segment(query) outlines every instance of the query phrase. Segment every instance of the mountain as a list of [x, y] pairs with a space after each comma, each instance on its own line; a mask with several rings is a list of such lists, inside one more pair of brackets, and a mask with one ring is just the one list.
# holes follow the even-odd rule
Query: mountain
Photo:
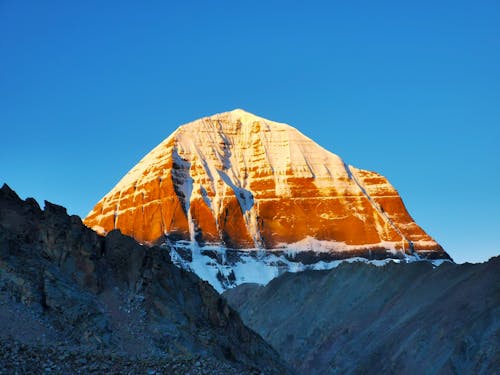
[[6, 184], [0, 190], [0, 373], [71, 373], [226, 374], [280, 374], [288, 372], [276, 352], [259, 336], [244, 325], [238, 315], [212, 287], [192, 273], [183, 270], [174, 265], [165, 249], [143, 246], [114, 229], [104, 238], [86, 227], [78, 216], [68, 216], [65, 208], [46, 202], [42, 211], [34, 199], [21, 200]]
[[102, 233], [117, 229], [143, 243], [155, 244], [174, 243], [173, 261], [184, 267], [193, 270], [220, 290], [248, 281], [266, 282], [286, 270], [290, 271], [308, 268], [329, 268], [340, 259], [359, 257], [367, 259], [408, 258], [450, 259], [442, 247], [421, 229], [409, 215], [398, 193], [382, 175], [348, 165], [338, 156], [324, 149], [289, 125], [273, 122], [241, 110], [235, 110], [201, 119], [180, 127], [149, 153], [99, 202], [84, 220], [86, 225]]
[[280, 276], [265, 286], [246, 284], [227, 291], [223, 294], [232, 306], [239, 311], [244, 322], [263, 336], [299, 374], [498, 374], [500, 367], [500, 257], [496, 257], [483, 264], [454, 264], [447, 261], [437, 268], [427, 261], [402, 264], [390, 263], [382, 267], [360, 263], [344, 263], [329, 271], [308, 271]]

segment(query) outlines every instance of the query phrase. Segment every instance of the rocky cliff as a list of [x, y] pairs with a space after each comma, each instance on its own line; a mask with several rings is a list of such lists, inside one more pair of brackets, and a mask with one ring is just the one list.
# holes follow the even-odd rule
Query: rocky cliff
[[236, 312], [206, 283], [193, 274], [173, 266], [168, 251], [155, 247], [147, 248], [114, 229], [104, 238], [87, 228], [77, 216], [67, 216], [65, 208], [46, 202], [42, 211], [34, 199], [22, 200], [5, 184], [0, 191], [0, 372], [5, 373], [41, 371], [42, 366], [51, 373], [108, 373], [187, 373], [280, 373], [287, 372], [275, 351], [256, 334], [244, 326]]
[[340, 264], [337, 268], [327, 271], [307, 271], [295, 274], [285, 274], [273, 280], [265, 287], [252, 284], [241, 285], [224, 293], [230, 304], [239, 311], [244, 322], [263, 336], [292, 367], [302, 374], [496, 374], [500, 366], [500, 256], [482, 264], [456, 264], [445, 262], [437, 268], [428, 262], [416, 262], [408, 264], [389, 263], [380, 267], [359, 262]]

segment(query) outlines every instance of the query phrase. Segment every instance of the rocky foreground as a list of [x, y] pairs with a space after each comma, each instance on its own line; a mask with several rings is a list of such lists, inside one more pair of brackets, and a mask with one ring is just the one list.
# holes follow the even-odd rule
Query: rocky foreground
[[299, 374], [499, 374], [500, 364], [500, 256], [481, 264], [454, 264], [447, 261], [437, 268], [427, 261], [404, 264], [390, 263], [382, 267], [361, 263], [345, 263], [329, 271], [308, 271], [280, 276], [264, 287], [253, 284], [242, 285], [223, 293], [231, 305], [239, 311], [244, 322], [263, 336]]
[[238, 315], [212, 287], [194, 275], [173, 265], [166, 250], [154, 247], [144, 247], [116, 230], [103, 237], [84, 226], [78, 216], [68, 216], [64, 208], [47, 202], [43, 211], [33, 199], [22, 200], [5, 184], [0, 190], [0, 373], [16, 374], [35, 373], [113, 373], [154, 374], [158, 373], [201, 374], [280, 374], [289, 372], [277, 354], [260, 336], [244, 326]]
[[167, 374], [215, 375], [262, 374], [257, 368], [253, 370], [237, 364], [219, 360], [209, 357], [180, 357], [176, 358], [129, 356], [109, 351], [102, 352], [90, 351], [83, 351], [79, 348], [62, 346], [51, 346], [36, 344], [27, 345], [11, 339], [1, 339], [0, 344], [0, 374], [114, 374], [118, 375], [127, 374], [133, 375], [140, 374], [154, 375]]

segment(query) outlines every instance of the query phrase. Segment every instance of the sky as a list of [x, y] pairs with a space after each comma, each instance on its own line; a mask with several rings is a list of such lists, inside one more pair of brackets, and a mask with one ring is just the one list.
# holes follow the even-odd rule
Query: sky
[[43, 205], [44, 199], [66, 206], [69, 213], [84, 217], [130, 168], [181, 124], [216, 113], [241, 108], [271, 120], [288, 123], [356, 167], [377, 171], [387, 177], [399, 192], [414, 220], [441, 244], [457, 262], [479, 262], [500, 254], [500, 3], [496, 1], [195, 1], [79, 1], [30, 1], [0, 0], [0, 183], [6, 182], [23, 198], [33, 196]]

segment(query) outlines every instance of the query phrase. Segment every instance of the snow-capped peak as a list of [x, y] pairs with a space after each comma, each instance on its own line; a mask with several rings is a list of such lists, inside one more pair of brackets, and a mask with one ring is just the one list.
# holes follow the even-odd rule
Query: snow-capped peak
[[[194, 252], [209, 246], [252, 253], [288, 251], [292, 245], [302, 254], [313, 253], [329, 254], [330, 260], [360, 256], [370, 258], [391, 257], [394, 252], [415, 256], [448, 257], [441, 247], [416, 224], [406, 210], [397, 192], [384, 177], [376, 173], [349, 166], [338, 156], [320, 146], [292, 126], [263, 118], [239, 109], [199, 119], [181, 126], [143, 158], [95, 207], [85, 220], [86, 225], [100, 227], [107, 231], [117, 228], [143, 242], [155, 243], [189, 241]], [[307, 244], [308, 248], [303, 250], [300, 244]]]

